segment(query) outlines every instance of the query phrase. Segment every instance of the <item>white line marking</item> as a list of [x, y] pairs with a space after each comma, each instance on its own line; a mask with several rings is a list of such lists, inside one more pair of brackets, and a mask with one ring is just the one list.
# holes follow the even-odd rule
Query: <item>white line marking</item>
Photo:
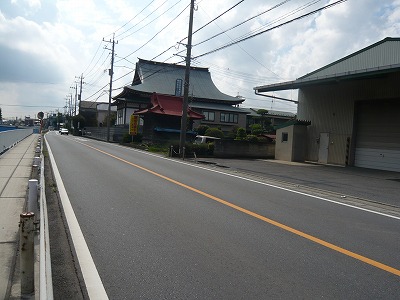
[[109, 299], [97, 270], [78, 222], [63, 183], [56, 163], [47, 139], [45, 139], [57, 186], [60, 196], [63, 208], [75, 249], [81, 269], [87, 290], [90, 299], [98, 299], [103, 300]]
[[395, 219], [400, 220], [400, 217], [394, 216], [389, 214], [383, 213], [369, 209], [364, 208], [349, 204], [321, 197], [294, 190], [287, 188], [281, 187], [276, 185], [258, 181], [253, 179], [242, 177], [238, 175], [231, 174], [216, 170], [211, 169], [182, 161], [178, 161], [167, 157], [163, 157], [159, 155], [146, 152], [141, 150], [118, 145], [112, 145], [114, 146], [124, 148], [128, 150], [139, 152], [150, 156], [157, 157], [161, 159], [168, 160], [177, 163], [193, 167], [228, 176], [247, 181], [266, 186], [305, 196], [336, 204], [363, 211], [383, 216]]

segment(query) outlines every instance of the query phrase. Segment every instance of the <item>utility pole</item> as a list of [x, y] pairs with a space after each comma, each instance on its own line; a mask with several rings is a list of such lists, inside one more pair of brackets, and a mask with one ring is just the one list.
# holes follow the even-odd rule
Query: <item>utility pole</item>
[[72, 109], [73, 111], [72, 104], [73, 102], [72, 97], [72, 93], [70, 93], [70, 113], [69, 114], [71, 118], [72, 114]]
[[183, 160], [186, 157], [184, 152], [186, 140], [187, 121], [188, 107], [188, 100], [190, 80], [191, 55], [192, 41], [193, 16], [194, 12], [194, 4], [195, 0], [191, 0], [189, 21], [188, 38], [187, 50], [186, 59], [186, 65], [184, 85], [184, 96], [182, 106], [182, 110], [181, 127], [180, 136], [179, 153]]
[[74, 116], [76, 116], [76, 112], [77, 100], [77, 83], [75, 83], [75, 99], [74, 112]]
[[110, 142], [110, 129], [111, 109], [111, 102], [112, 86], [113, 74], [114, 56], [114, 52], [115, 44], [118, 44], [118, 40], [116, 43], [114, 39], [115, 35], [113, 32], [113, 39], [108, 41], [105, 41], [103, 37], [103, 41], [107, 42], [112, 43], [112, 47], [111, 52], [112, 50], [111, 57], [111, 67], [109, 70], [110, 81], [109, 86], [110, 87], [109, 94], [108, 116], [107, 121], [107, 142]]
[[75, 86], [76, 87], [72, 86], [70, 88], [75, 90], [75, 94], [74, 105], [73, 115], [76, 116], [76, 112], [77, 96], [77, 82], [75, 82]]
[[[84, 77], [83, 76], [83, 72], [80, 77], [76, 77], [75, 75], [75, 78], [80, 79], [80, 91], [78, 96], [78, 100], [79, 102], [78, 106], [80, 109], [80, 103], [82, 96], [81, 98], [82, 92], [82, 85], [86, 82], [83, 82]], [[76, 113], [76, 105], [75, 107], [75, 115]]]

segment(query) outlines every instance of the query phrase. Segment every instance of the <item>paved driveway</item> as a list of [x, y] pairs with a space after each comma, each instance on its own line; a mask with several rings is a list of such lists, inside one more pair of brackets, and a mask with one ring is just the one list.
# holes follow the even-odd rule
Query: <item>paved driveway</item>
[[198, 162], [206, 165], [213, 166], [222, 170], [245, 173], [281, 182], [329, 191], [345, 196], [350, 196], [386, 204], [400, 208], [400, 173], [362, 168], [354, 167], [345, 167], [325, 165], [321, 165], [310, 163], [296, 163], [274, 160], [248, 159], [237, 159], [199, 158]]

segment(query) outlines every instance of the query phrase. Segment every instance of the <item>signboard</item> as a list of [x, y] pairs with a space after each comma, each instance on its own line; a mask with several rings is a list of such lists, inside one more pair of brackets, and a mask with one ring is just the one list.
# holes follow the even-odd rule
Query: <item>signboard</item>
[[43, 119], [44, 117], [44, 113], [43, 112], [39, 112], [37, 115], [38, 119]]
[[182, 88], [183, 80], [181, 79], [176, 79], [175, 92], [175, 96], [182, 96]]
[[130, 117], [129, 134], [132, 135], [137, 135], [138, 133], [139, 120], [139, 116], [137, 115], [133, 115], [133, 113]]

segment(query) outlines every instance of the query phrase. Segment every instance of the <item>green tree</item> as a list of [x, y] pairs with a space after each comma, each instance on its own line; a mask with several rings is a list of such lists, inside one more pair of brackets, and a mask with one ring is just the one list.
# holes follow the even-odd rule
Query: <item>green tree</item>
[[246, 129], [244, 128], [239, 128], [237, 129], [236, 140], [243, 140], [245, 139], [247, 135], [246, 133]]
[[205, 131], [205, 135], [208, 136], [220, 138], [223, 138], [224, 136], [224, 134], [220, 129], [216, 128], [210, 128]]
[[251, 126], [250, 124], [251, 134], [256, 136], [261, 134], [263, 133], [263, 129], [261, 124], [252, 124]]
[[230, 139], [235, 139], [237, 134], [237, 130], [239, 129], [239, 126], [233, 126], [232, 130], [227, 134], [227, 138]]
[[261, 125], [263, 130], [266, 131], [270, 129], [270, 125], [271, 123], [267, 116], [268, 114], [268, 110], [264, 109], [258, 109], [257, 112], [258, 115], [259, 113], [261, 120]]
[[72, 118], [73, 127], [77, 130], [81, 129], [79, 128], [84, 128], [86, 125], [86, 121], [84, 117], [82, 115], [78, 114]]
[[206, 125], [201, 125], [197, 127], [196, 130], [198, 135], [206, 135], [205, 133], [210, 127]]
[[[117, 118], [117, 116], [116, 112], [112, 112], [110, 115], [110, 126], [114, 126]], [[104, 121], [102, 125], [103, 127], [107, 127], [108, 121], [108, 114], [104, 119]]]
[[56, 117], [57, 129], [59, 126], [59, 124], [64, 122], [64, 119], [62, 113], [58, 112]]

